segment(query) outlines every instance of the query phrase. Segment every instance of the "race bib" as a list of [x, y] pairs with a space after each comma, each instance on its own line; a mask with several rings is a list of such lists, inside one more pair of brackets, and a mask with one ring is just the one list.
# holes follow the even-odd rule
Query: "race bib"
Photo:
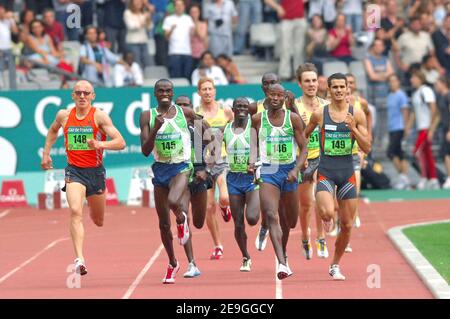
[[245, 174], [248, 170], [248, 164], [250, 155], [250, 151], [247, 149], [238, 150], [232, 149], [228, 149], [228, 153], [230, 170], [233, 172], [245, 172]]
[[91, 127], [69, 127], [68, 130], [68, 150], [71, 151], [80, 151], [91, 150], [88, 145], [86, 141], [93, 139], [93, 128]]
[[319, 142], [319, 133], [318, 129], [315, 129], [312, 133], [309, 138], [308, 149], [308, 150], [312, 150], [317, 149], [320, 147]]
[[352, 152], [352, 147], [351, 132], [329, 132], [325, 131], [325, 137], [324, 154], [330, 156], [339, 156], [350, 155]]
[[267, 154], [266, 155], [274, 160], [279, 161], [291, 161], [293, 157], [292, 152], [293, 145], [292, 144], [292, 136], [267, 136], [266, 150]]
[[169, 160], [180, 155], [183, 156], [183, 144], [181, 134], [182, 133], [176, 132], [174, 133], [165, 133], [157, 134], [155, 141], [156, 147], [157, 152], [160, 159]]

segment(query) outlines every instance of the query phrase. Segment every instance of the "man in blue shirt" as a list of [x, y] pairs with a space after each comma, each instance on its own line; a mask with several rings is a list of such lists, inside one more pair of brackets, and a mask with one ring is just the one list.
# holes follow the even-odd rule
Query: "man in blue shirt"
[[404, 154], [402, 148], [402, 140], [409, 135], [405, 128], [408, 121], [409, 113], [408, 98], [405, 92], [400, 89], [400, 82], [397, 76], [394, 74], [388, 78], [390, 88], [390, 92], [387, 98], [388, 121], [389, 139], [389, 145], [387, 153], [388, 157], [391, 159], [399, 174], [399, 178], [397, 182], [393, 187], [397, 189], [406, 189], [410, 188], [410, 182], [408, 176], [408, 163], [404, 157]]

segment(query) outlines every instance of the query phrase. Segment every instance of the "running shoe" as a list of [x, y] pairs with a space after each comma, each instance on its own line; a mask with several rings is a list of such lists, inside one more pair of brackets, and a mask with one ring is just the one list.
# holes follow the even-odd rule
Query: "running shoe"
[[302, 240], [302, 244], [303, 252], [304, 255], [307, 260], [311, 260], [313, 256], [313, 251], [312, 246], [310, 242], [310, 240]]
[[190, 262], [187, 270], [183, 275], [184, 278], [194, 278], [198, 276], [200, 276], [201, 273], [197, 266], [196, 266], [194, 262]]
[[190, 233], [189, 232], [188, 219], [186, 213], [183, 212], [183, 214], [185, 218], [184, 222], [181, 224], [177, 224], [178, 236], [179, 244], [181, 245], [185, 245], [187, 242], [189, 238]]
[[287, 271], [288, 269], [288, 276], [290, 276], [294, 273], [293, 272], [290, 268], [288, 261], [288, 257], [286, 256], [285, 256]]
[[446, 181], [445, 182], [442, 187], [444, 189], [450, 189], [450, 177], [447, 177]]
[[163, 280], [163, 284], [171, 284], [175, 283], [175, 279], [176, 275], [180, 268], [180, 266], [178, 262], [178, 260], [177, 263], [175, 267], [174, 267], [169, 263], [168, 268], [167, 266], [166, 274]]
[[87, 274], [88, 272], [83, 260], [80, 258], [76, 258], [74, 261], [75, 267], [75, 271], [76, 273], [81, 275], [82, 276]]
[[251, 259], [249, 258], [244, 257], [243, 260], [242, 264], [240, 268], [240, 271], [243, 272], [249, 272], [251, 271], [251, 267], [252, 263]]
[[223, 254], [223, 247], [221, 246], [216, 246], [211, 256], [210, 257], [211, 260], [218, 260], [222, 258]]
[[340, 271], [339, 265], [335, 264], [329, 267], [329, 275], [333, 277], [333, 280], [337, 281], [341, 281], [345, 280], [345, 277]]
[[420, 179], [419, 183], [416, 186], [417, 189], [419, 190], [423, 190], [427, 188], [427, 186], [428, 180], [425, 178], [420, 178]]
[[354, 227], [356, 228], [360, 228], [361, 226], [361, 221], [358, 215], [355, 217], [355, 220], [353, 224]]
[[347, 253], [351, 253], [353, 251], [350, 245], [350, 243], [346, 246], [345, 251]]
[[267, 242], [269, 234], [269, 230], [268, 229], [261, 226], [257, 237], [255, 243], [257, 250], [262, 251], [265, 249]]
[[230, 206], [221, 207], [220, 205], [220, 211], [221, 209], [222, 216], [225, 222], [229, 222], [230, 221], [232, 216]]
[[325, 238], [321, 238], [323, 239], [316, 239], [317, 254], [318, 258], [328, 258], [329, 255]]
[[440, 188], [440, 184], [437, 178], [434, 178], [430, 179], [427, 183], [427, 187], [425, 188], [432, 190], [439, 190]]
[[290, 271], [287, 266], [280, 263], [278, 266], [277, 274], [277, 278], [280, 280], [282, 280], [290, 276], [289, 273]]

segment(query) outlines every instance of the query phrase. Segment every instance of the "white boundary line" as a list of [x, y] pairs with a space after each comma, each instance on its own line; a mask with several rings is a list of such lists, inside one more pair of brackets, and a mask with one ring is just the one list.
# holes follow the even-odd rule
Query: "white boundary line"
[[27, 260], [17, 267], [12, 270], [8, 273], [2, 277], [0, 279], [0, 284], [2, 283], [17, 272], [30, 263], [36, 259], [42, 254], [46, 251], [50, 249], [60, 242], [63, 241], [70, 239], [67, 237], [63, 238], [61, 238], [54, 241], [49, 244], [43, 249]]
[[8, 210], [10, 209], [6, 210], [0, 213], [0, 218], [2, 218], [6, 216], [10, 213], [10, 210]]
[[283, 299], [282, 285], [282, 281], [278, 279], [277, 274], [278, 264], [278, 260], [276, 256], [275, 257], [275, 298], [278, 299]]
[[404, 235], [403, 230], [409, 228], [417, 226], [437, 224], [448, 223], [450, 219], [448, 220], [444, 220], [432, 222], [420, 223], [396, 227], [389, 229], [387, 233], [389, 237], [418, 275], [432, 293], [435, 298], [440, 299], [450, 299], [450, 287], [446, 281], [417, 249], [411, 241]]
[[144, 267], [131, 285], [123, 296], [122, 299], [129, 299], [132, 294], [143, 278], [147, 272], [159, 256], [164, 248], [163, 244], [161, 244], [147, 263]]

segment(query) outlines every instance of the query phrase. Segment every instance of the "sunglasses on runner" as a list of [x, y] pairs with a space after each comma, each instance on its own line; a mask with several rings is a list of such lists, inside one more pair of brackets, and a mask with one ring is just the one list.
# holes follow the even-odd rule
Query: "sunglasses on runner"
[[74, 91], [75, 95], [80, 96], [83, 94], [84, 96], [88, 96], [93, 92], [85, 91]]

